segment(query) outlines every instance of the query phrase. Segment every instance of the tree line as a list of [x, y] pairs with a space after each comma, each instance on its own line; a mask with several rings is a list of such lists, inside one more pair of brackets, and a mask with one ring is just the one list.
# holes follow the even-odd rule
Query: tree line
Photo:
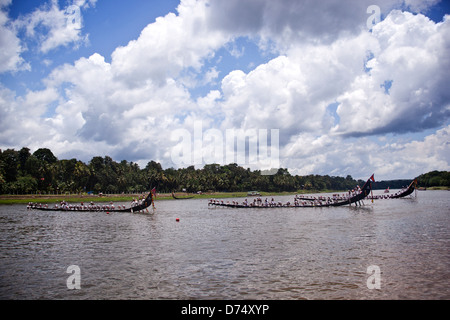
[[[427, 173], [422, 174], [415, 178], [418, 182], [418, 186], [423, 188], [436, 187], [445, 187], [450, 188], [450, 171], [432, 171]], [[399, 179], [397, 180], [377, 181], [374, 188], [379, 189], [388, 189], [386, 188], [395, 189], [400, 189], [410, 184], [412, 180]]]
[[448, 171], [432, 171], [421, 175], [417, 178], [420, 186], [425, 188], [432, 187], [450, 187], [450, 172]]
[[[163, 169], [161, 164], [152, 160], [147, 163], [146, 167], [141, 169], [137, 163], [124, 160], [118, 162], [107, 156], [95, 156], [87, 164], [74, 158], [60, 160], [47, 148], [41, 148], [32, 153], [29, 148], [25, 147], [19, 150], [9, 149], [0, 152], [0, 194], [62, 193], [82, 193], [86, 192], [103, 193], [134, 193], [147, 191], [154, 187], [160, 192], [166, 193], [183, 191], [194, 193], [199, 191], [208, 192], [237, 192], [241, 191], [294, 192], [301, 190], [347, 190], [352, 189], [357, 185], [362, 186], [365, 181], [353, 179], [349, 174], [346, 178], [324, 175], [309, 175], [303, 176], [291, 175], [287, 169], [279, 168], [275, 175], [264, 175], [258, 170], [252, 171], [233, 163], [227, 165], [209, 164], [198, 170], [193, 166], [177, 169], [171, 168]], [[450, 187], [447, 171], [447, 177], [445, 181], [430, 177], [426, 183], [443, 183]]]

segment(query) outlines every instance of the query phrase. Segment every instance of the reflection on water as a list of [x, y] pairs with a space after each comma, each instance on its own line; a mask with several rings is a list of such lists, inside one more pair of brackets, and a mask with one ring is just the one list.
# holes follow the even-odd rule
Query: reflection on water
[[[450, 299], [449, 214], [450, 202], [447, 191], [419, 192], [418, 199], [379, 200], [372, 203], [366, 199], [364, 207], [240, 209], [207, 207], [208, 200], [182, 200], [156, 201], [156, 212], [149, 214], [27, 211], [25, 205], [0, 206], [0, 298], [5, 299]], [[379, 266], [381, 271], [381, 290], [369, 290], [367, 286], [367, 268], [372, 265]], [[65, 272], [70, 265], [80, 266], [81, 290], [69, 290], [65, 283], [70, 275]], [[290, 197], [279, 197], [283, 202]]]

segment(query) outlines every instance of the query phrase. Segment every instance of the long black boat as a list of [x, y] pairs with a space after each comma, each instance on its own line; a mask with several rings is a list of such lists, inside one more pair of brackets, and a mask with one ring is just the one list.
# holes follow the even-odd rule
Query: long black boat
[[215, 200], [210, 200], [209, 205], [225, 207], [238, 208], [292, 208], [315, 207], [333, 207], [349, 205], [353, 204], [357, 205], [371, 193], [372, 187], [371, 181], [374, 181], [373, 174], [360, 190], [360, 192], [344, 200], [340, 200], [334, 201], [330, 199], [330, 201], [311, 201], [307, 203], [297, 204], [273, 204], [275, 205], [268, 204], [254, 205], [250, 204], [228, 203], [224, 203], [223, 201]]
[[417, 181], [415, 178], [406, 189], [400, 191], [399, 193], [392, 195], [389, 197], [390, 199], [401, 198], [405, 197], [413, 193], [417, 186]]
[[410, 195], [416, 190], [417, 190], [417, 179], [414, 179], [409, 185], [407, 188], [403, 188], [403, 189], [393, 194], [384, 194], [380, 195], [370, 196], [369, 199], [378, 200], [393, 199], [397, 199], [406, 197]]
[[59, 206], [49, 207], [48, 206], [34, 203], [30, 203], [27, 208], [31, 210], [50, 211], [65, 211], [69, 212], [73, 211], [94, 212], [131, 212], [129, 213], [138, 212], [147, 209], [151, 205], [153, 201], [152, 192], [150, 192], [145, 199], [140, 201], [136, 201], [135, 205], [132, 205], [128, 207], [122, 206], [103, 205], [93, 204], [86, 205], [86, 204], [79, 205], [73, 204], [63, 204]]

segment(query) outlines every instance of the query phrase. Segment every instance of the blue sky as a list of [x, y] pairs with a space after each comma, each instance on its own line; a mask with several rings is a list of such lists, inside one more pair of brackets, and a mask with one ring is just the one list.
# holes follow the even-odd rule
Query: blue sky
[[[371, 31], [366, 28], [367, 10], [372, 1], [343, 1], [331, 0], [320, 2], [305, 0], [218, 1], [212, 0], [159, 1], [79, 0], [15, 1], [4, 0], [0, 2], [1, 46], [4, 53], [0, 58], [0, 149], [49, 147], [59, 159], [75, 157], [87, 162], [94, 156], [108, 155], [119, 161], [124, 159], [144, 165], [151, 160], [160, 161], [165, 168], [174, 166], [173, 149], [194, 147], [193, 139], [178, 139], [172, 132], [193, 133], [195, 123], [202, 123], [203, 130], [217, 130], [223, 135], [230, 129], [256, 132], [271, 129], [279, 129], [279, 164], [295, 174], [328, 174], [364, 178], [374, 173], [385, 179], [410, 178], [432, 170], [449, 170], [450, 98], [448, 90], [450, 63], [447, 57], [449, 20], [445, 15], [450, 13], [448, 1], [416, 1], [384, 0], [378, 2], [382, 19]], [[248, 163], [239, 164], [257, 170], [262, 163]], [[211, 152], [211, 145], [203, 140], [203, 153]]]

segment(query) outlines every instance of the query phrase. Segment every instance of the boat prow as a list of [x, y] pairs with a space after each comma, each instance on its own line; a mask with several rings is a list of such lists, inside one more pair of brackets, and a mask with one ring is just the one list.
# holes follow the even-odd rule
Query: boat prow
[[411, 194], [416, 190], [417, 186], [417, 179], [414, 179], [407, 188], [401, 191], [400, 192], [400, 193], [390, 196], [391, 199], [400, 198], [406, 197], [407, 196]]

